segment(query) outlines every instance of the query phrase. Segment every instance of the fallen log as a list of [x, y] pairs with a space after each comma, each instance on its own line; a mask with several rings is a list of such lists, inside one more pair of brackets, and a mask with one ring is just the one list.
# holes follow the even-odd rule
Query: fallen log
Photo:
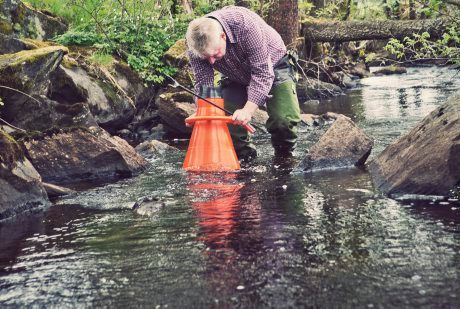
[[306, 41], [321, 42], [340, 42], [366, 40], [380, 40], [392, 38], [396, 38], [401, 39], [407, 36], [411, 36], [415, 33], [419, 33], [428, 32], [431, 37], [439, 37], [443, 32], [448, 24], [447, 20], [441, 19], [428, 19], [424, 20], [410, 20], [396, 21], [392, 20], [366, 21], [329, 21], [325, 22], [321, 21], [307, 21], [302, 24], [301, 34]]

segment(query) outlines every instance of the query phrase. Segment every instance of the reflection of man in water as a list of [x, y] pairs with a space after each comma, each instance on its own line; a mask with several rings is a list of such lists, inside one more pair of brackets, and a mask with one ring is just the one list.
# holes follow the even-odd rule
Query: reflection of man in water
[[[261, 17], [246, 8], [231, 6], [211, 13], [203, 17], [193, 20], [189, 25], [186, 36], [190, 61], [195, 77], [197, 91], [200, 86], [213, 86], [214, 80], [214, 69], [223, 74], [221, 85], [226, 108], [234, 113], [233, 118], [237, 123], [247, 124], [259, 107], [266, 105], [269, 118], [266, 124], [276, 154], [281, 155], [291, 154], [297, 139], [297, 125], [300, 121], [300, 111], [295, 89], [294, 75], [295, 75], [294, 65], [279, 34], [271, 27], [265, 23]], [[238, 126], [230, 126], [230, 130], [239, 159], [249, 159], [255, 157], [257, 153], [247, 134], [246, 130]]]

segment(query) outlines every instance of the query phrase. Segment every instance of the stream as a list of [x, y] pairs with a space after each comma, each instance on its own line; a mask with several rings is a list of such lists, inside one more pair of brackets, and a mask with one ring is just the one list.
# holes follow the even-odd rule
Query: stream
[[[55, 200], [49, 210], [0, 224], [0, 307], [148, 307], [152, 308], [315, 307], [460, 307], [460, 203], [457, 197], [442, 201], [432, 200], [401, 201], [388, 198], [376, 191], [366, 170], [355, 168], [308, 173], [292, 170], [293, 165], [274, 158], [268, 134], [259, 132], [254, 138], [260, 157], [238, 173], [216, 174], [185, 173], [181, 167], [186, 152], [182, 150], [152, 160], [152, 167], [140, 176], [97, 187]], [[346, 114], [375, 141], [370, 160], [460, 89], [460, 72], [446, 68], [418, 67], [409, 69], [407, 74], [361, 78], [358, 87], [339, 97], [302, 106], [303, 112], [320, 114], [329, 111]], [[296, 156], [298, 162], [312, 143], [311, 136], [319, 136], [321, 129], [302, 126]], [[146, 217], [130, 210], [136, 201], [144, 198], [159, 199], [158, 207]], [[184, 149], [183, 143], [170, 141], [171, 145]]]

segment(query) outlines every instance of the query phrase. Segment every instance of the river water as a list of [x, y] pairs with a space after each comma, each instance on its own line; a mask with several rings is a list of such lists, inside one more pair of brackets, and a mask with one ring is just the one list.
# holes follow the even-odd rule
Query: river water
[[[39, 307], [216, 307], [393, 307], [460, 307], [460, 203], [454, 198], [449, 201], [398, 201], [384, 197], [374, 190], [368, 172], [356, 168], [307, 174], [291, 171], [290, 164], [274, 159], [267, 135], [259, 132], [255, 140], [261, 156], [237, 174], [188, 174], [180, 170], [185, 151], [180, 151], [152, 161], [152, 168], [140, 176], [84, 191], [57, 200], [46, 213], [30, 216], [0, 225], [0, 307], [34, 306]], [[305, 112], [334, 111], [348, 115], [375, 140], [372, 158], [398, 137], [407, 131], [460, 87], [458, 71], [432, 67], [409, 69], [407, 74], [362, 79], [358, 88], [332, 100], [304, 105]], [[135, 201], [147, 197], [159, 199], [163, 204], [146, 216], [138, 215], [130, 209]], [[302, 127], [296, 157], [300, 158], [322, 129]]]

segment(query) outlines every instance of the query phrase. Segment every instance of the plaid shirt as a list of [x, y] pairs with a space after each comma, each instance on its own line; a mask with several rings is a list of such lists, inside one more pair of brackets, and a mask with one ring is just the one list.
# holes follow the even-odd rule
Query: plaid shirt
[[274, 80], [274, 74], [273, 67], [286, 53], [286, 48], [280, 35], [271, 27], [264, 22], [262, 18], [255, 13], [243, 7], [229, 6], [219, 10], [215, 11], [205, 16], [214, 18], [220, 22], [227, 36], [226, 53], [222, 59], [218, 60], [212, 65], [206, 59], [201, 59], [195, 56], [190, 52], [188, 53], [196, 82], [196, 90], [200, 85], [213, 86], [214, 78], [213, 69], [217, 70], [231, 80], [247, 86], [248, 94], [248, 100], [260, 106], [265, 104]]

